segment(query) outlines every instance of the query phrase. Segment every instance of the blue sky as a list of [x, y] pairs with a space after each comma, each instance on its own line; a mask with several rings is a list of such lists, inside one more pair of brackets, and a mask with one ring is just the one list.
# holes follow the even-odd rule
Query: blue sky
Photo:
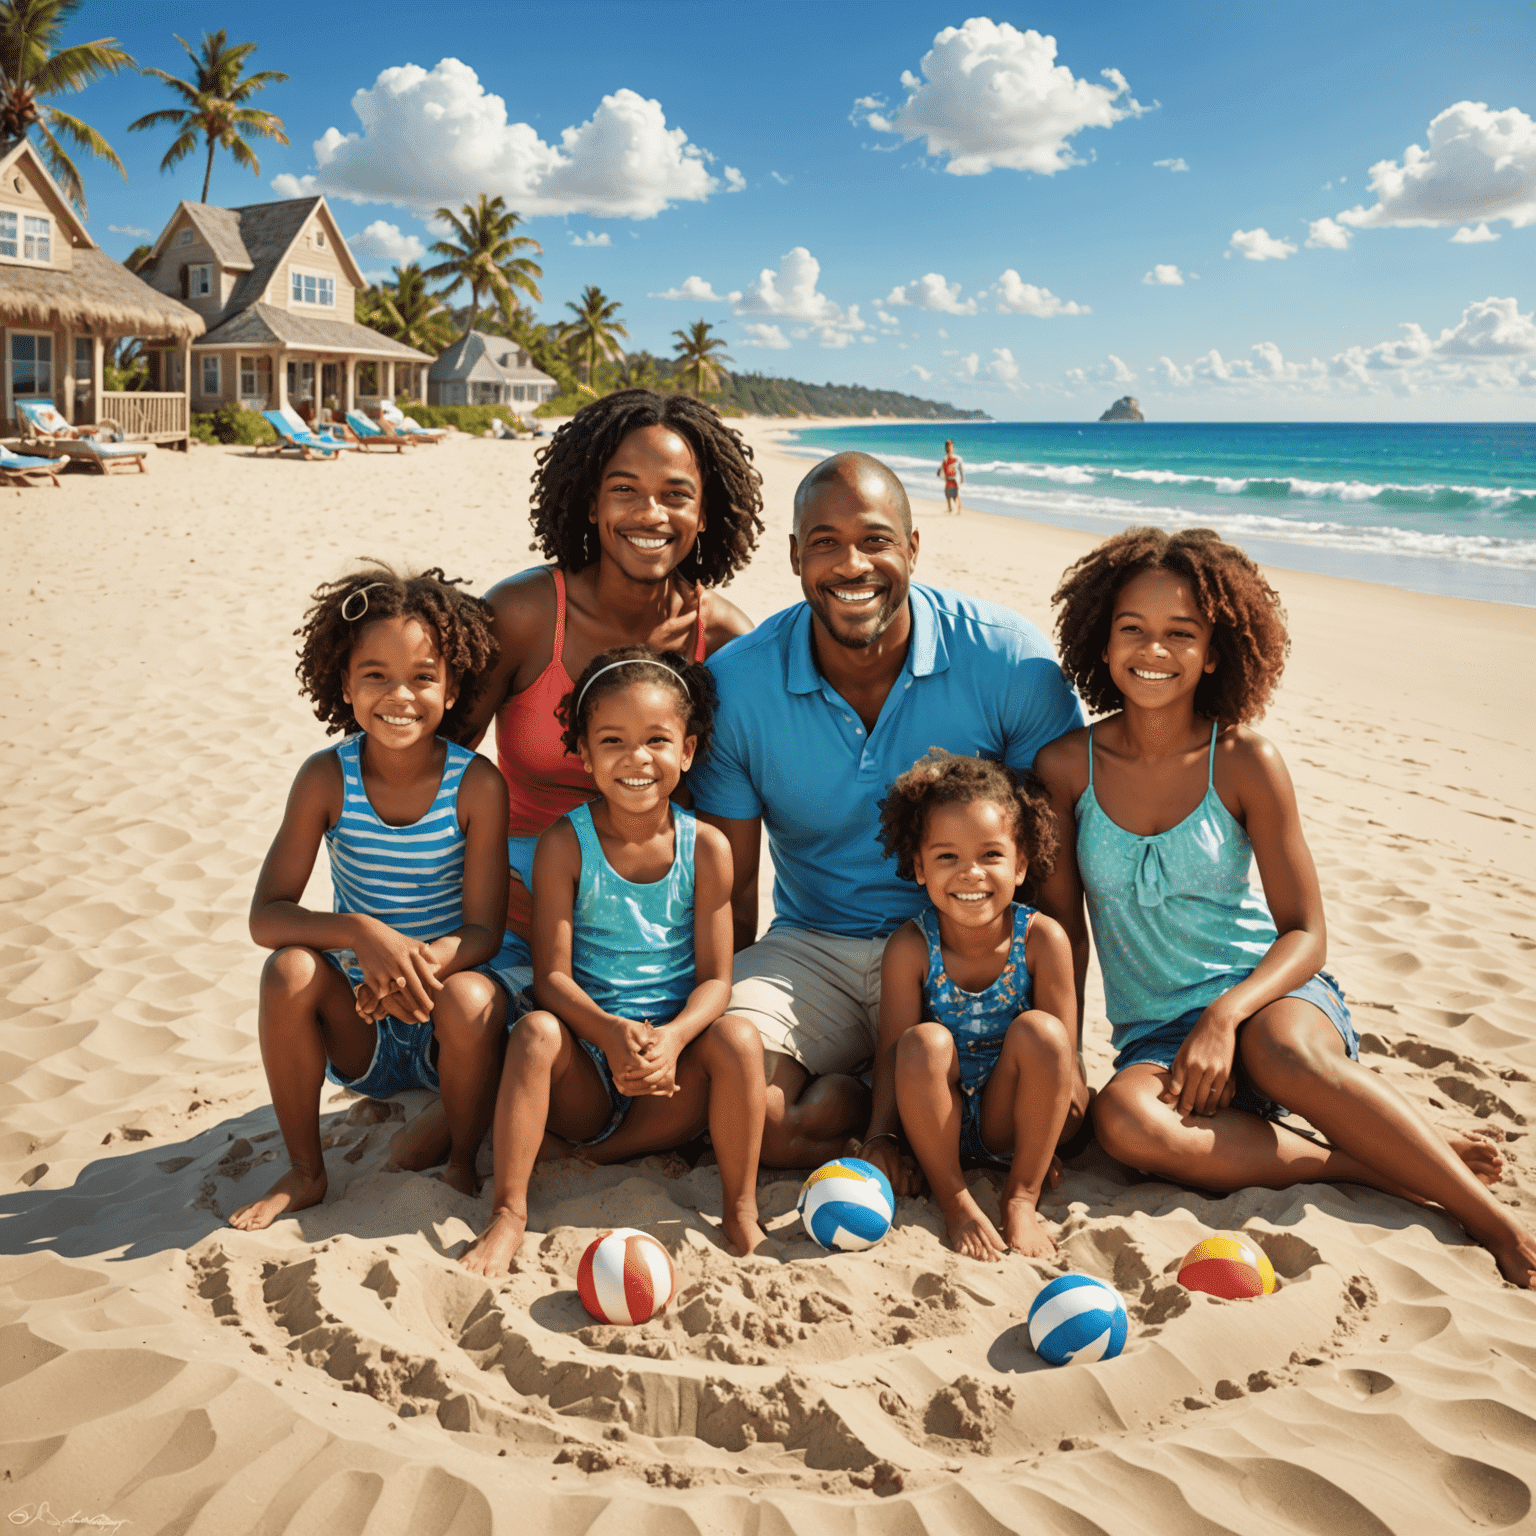
[[[1019, 420], [1076, 420], [1131, 392], [1156, 419], [1531, 419], [1536, 402], [1536, 4], [960, 6], [908, 3], [595, 3], [397, 6], [383, 0], [368, 7], [219, 11], [173, 4], [87, 5], [72, 38], [115, 30], [139, 62], [186, 73], [176, 41], [221, 25], [260, 45], [254, 65], [290, 74], [259, 101], [286, 119], [290, 148], [259, 143], [260, 178], [219, 156], [209, 200], [229, 206], [324, 190], [368, 273], [432, 240], [431, 208], [484, 190], [503, 193], [544, 247], [541, 318], [555, 319], [588, 282], [621, 300], [632, 346], [670, 353], [672, 330], [704, 317], [719, 327], [738, 369], [898, 388]], [[159, 173], [169, 131], [127, 134], [126, 122], [172, 100], [159, 82], [127, 75], [67, 102], [115, 144], [131, 179], [84, 161], [93, 235], [119, 257], [201, 187], [202, 159]]]

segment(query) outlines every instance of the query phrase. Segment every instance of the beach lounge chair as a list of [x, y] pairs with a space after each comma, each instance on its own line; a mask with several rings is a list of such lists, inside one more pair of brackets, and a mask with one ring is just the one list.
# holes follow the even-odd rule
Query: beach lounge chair
[[344, 417], [358, 447], [367, 448], [375, 447], [392, 448], [398, 453], [403, 452], [412, 440], [386, 432], [359, 412], [349, 410]]
[[328, 425], [317, 425], [310, 427], [291, 405], [282, 407], [278, 411], [296, 436], [301, 437], [307, 434], [319, 439], [323, 443], [347, 451], [354, 451], [357, 445], [349, 440], [341, 428]]
[[29, 476], [44, 475], [51, 479], [55, 487], [59, 486], [57, 461], [53, 459], [18, 455], [0, 444], [0, 483], [19, 486], [27, 484]]
[[380, 402], [380, 421], [392, 427], [397, 435], [434, 443], [440, 442], [447, 434], [447, 429], [429, 429], [423, 427], [411, 418], [404, 415], [394, 401], [386, 399]]
[[295, 429], [281, 411], [267, 410], [261, 413], [278, 434], [278, 443], [270, 446], [276, 454], [285, 451], [297, 451], [307, 460], [317, 456], [323, 459], [339, 459], [341, 445], [314, 435], [305, 428]]
[[72, 427], [56, 409], [51, 401], [17, 401], [16, 406], [19, 420], [26, 424], [28, 443], [53, 450], [49, 456], [78, 458], [93, 465], [105, 475], [111, 463], [135, 463], [140, 472], [147, 472], [148, 445], [115, 442], [108, 439], [106, 428], [98, 426]]

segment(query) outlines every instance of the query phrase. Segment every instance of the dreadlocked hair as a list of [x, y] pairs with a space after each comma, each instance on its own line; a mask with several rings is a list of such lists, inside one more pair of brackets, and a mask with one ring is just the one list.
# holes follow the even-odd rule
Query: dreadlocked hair
[[753, 452], [736, 431], [726, 426], [712, 406], [684, 393], [664, 394], [648, 389], [627, 389], [610, 394], [583, 407], [537, 454], [538, 466], [533, 476], [532, 518], [535, 540], [530, 546], [566, 572], [576, 572], [598, 561], [598, 537], [589, 516], [603, 470], [629, 432], [661, 425], [683, 437], [691, 447], [701, 476], [705, 525], [679, 569], [689, 580], [709, 587], [722, 584], [747, 565], [763, 527], [761, 477], [751, 464]]
[[895, 857], [900, 878], [915, 881], [914, 856], [920, 851], [930, 815], [936, 806], [990, 802], [998, 805], [1012, 815], [1014, 840], [1028, 864], [1027, 885], [1035, 887], [1053, 872], [1058, 844], [1056, 819], [1043, 785], [1033, 773], [1017, 771], [990, 759], [955, 755], [935, 747], [895, 779], [879, 806], [881, 848], [886, 855]]
[[1193, 701], [1197, 715], [1240, 725], [1263, 715], [1283, 671], [1291, 647], [1280, 597], [1246, 554], [1208, 528], [1185, 529], [1171, 535], [1154, 527], [1136, 527], [1109, 538], [1067, 570], [1051, 601], [1059, 608], [1056, 622], [1062, 669], [1091, 710], [1102, 715], [1119, 709], [1124, 701], [1103, 658], [1109, 643], [1115, 597], [1132, 579], [1147, 571], [1169, 571], [1187, 582], [1200, 613], [1212, 627], [1211, 651], [1219, 664], [1200, 678]]
[[360, 570], [321, 586], [314, 593], [302, 627], [293, 633], [302, 638], [296, 670], [303, 694], [313, 702], [316, 717], [326, 725], [327, 734], [352, 734], [361, 729], [343, 695], [351, 650], [367, 626], [379, 620], [413, 616], [435, 634], [437, 646], [458, 694], [453, 708], [446, 713], [438, 733], [455, 740], [488, 672], [500, 653], [489, 606], [463, 589], [464, 579], [447, 577], [441, 567], [403, 576], [385, 563], [369, 560]]
[[563, 728], [562, 741], [568, 754], [576, 755], [596, 705], [606, 697], [639, 684], [660, 684], [675, 693], [686, 736], [696, 737], [694, 764], [703, 760], [710, 746], [717, 695], [713, 674], [705, 667], [679, 654], [639, 645], [610, 649], [594, 657], [557, 708]]

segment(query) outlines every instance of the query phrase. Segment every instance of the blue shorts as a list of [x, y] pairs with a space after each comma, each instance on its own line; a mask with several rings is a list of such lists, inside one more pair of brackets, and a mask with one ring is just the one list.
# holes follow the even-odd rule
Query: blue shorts
[[960, 1158], [1006, 1168], [1011, 1166], [1012, 1154], [998, 1155], [986, 1147], [982, 1139], [980, 1124], [983, 1097], [985, 1086], [985, 1080], [972, 1091], [961, 1090], [962, 1117], [959, 1142]]
[[[1113, 1063], [1115, 1073], [1137, 1064], [1147, 1063], [1169, 1069], [1182, 1045], [1204, 1010], [1195, 1009], [1157, 1028], [1123, 1048]], [[1349, 1059], [1358, 1060], [1358, 1037], [1338, 983], [1327, 971], [1321, 971], [1300, 987], [1285, 995], [1312, 1003], [1329, 1019], [1345, 1043]], [[1291, 1112], [1258, 1093], [1247, 1077], [1239, 1049], [1234, 1058], [1234, 1074], [1239, 1085], [1230, 1106], [1272, 1121]]]
[[607, 1139], [620, 1127], [634, 1100], [618, 1092], [609, 1062], [603, 1050], [580, 1036], [576, 1036], [577, 1043], [581, 1046], [593, 1063], [608, 1095], [612, 1108], [609, 1120], [598, 1134], [584, 1141], [573, 1143], [578, 1147], [594, 1145]]

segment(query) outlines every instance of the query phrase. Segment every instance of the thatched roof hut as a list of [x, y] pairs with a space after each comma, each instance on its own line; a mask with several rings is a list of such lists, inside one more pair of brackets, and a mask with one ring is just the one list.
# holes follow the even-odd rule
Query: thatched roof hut
[[130, 335], [159, 339], [190, 339], [201, 335], [205, 329], [203, 318], [183, 304], [156, 291], [121, 264], [95, 246], [74, 249], [72, 271], [65, 273], [49, 268], [17, 266], [0, 261], [0, 324], [115, 336]]

